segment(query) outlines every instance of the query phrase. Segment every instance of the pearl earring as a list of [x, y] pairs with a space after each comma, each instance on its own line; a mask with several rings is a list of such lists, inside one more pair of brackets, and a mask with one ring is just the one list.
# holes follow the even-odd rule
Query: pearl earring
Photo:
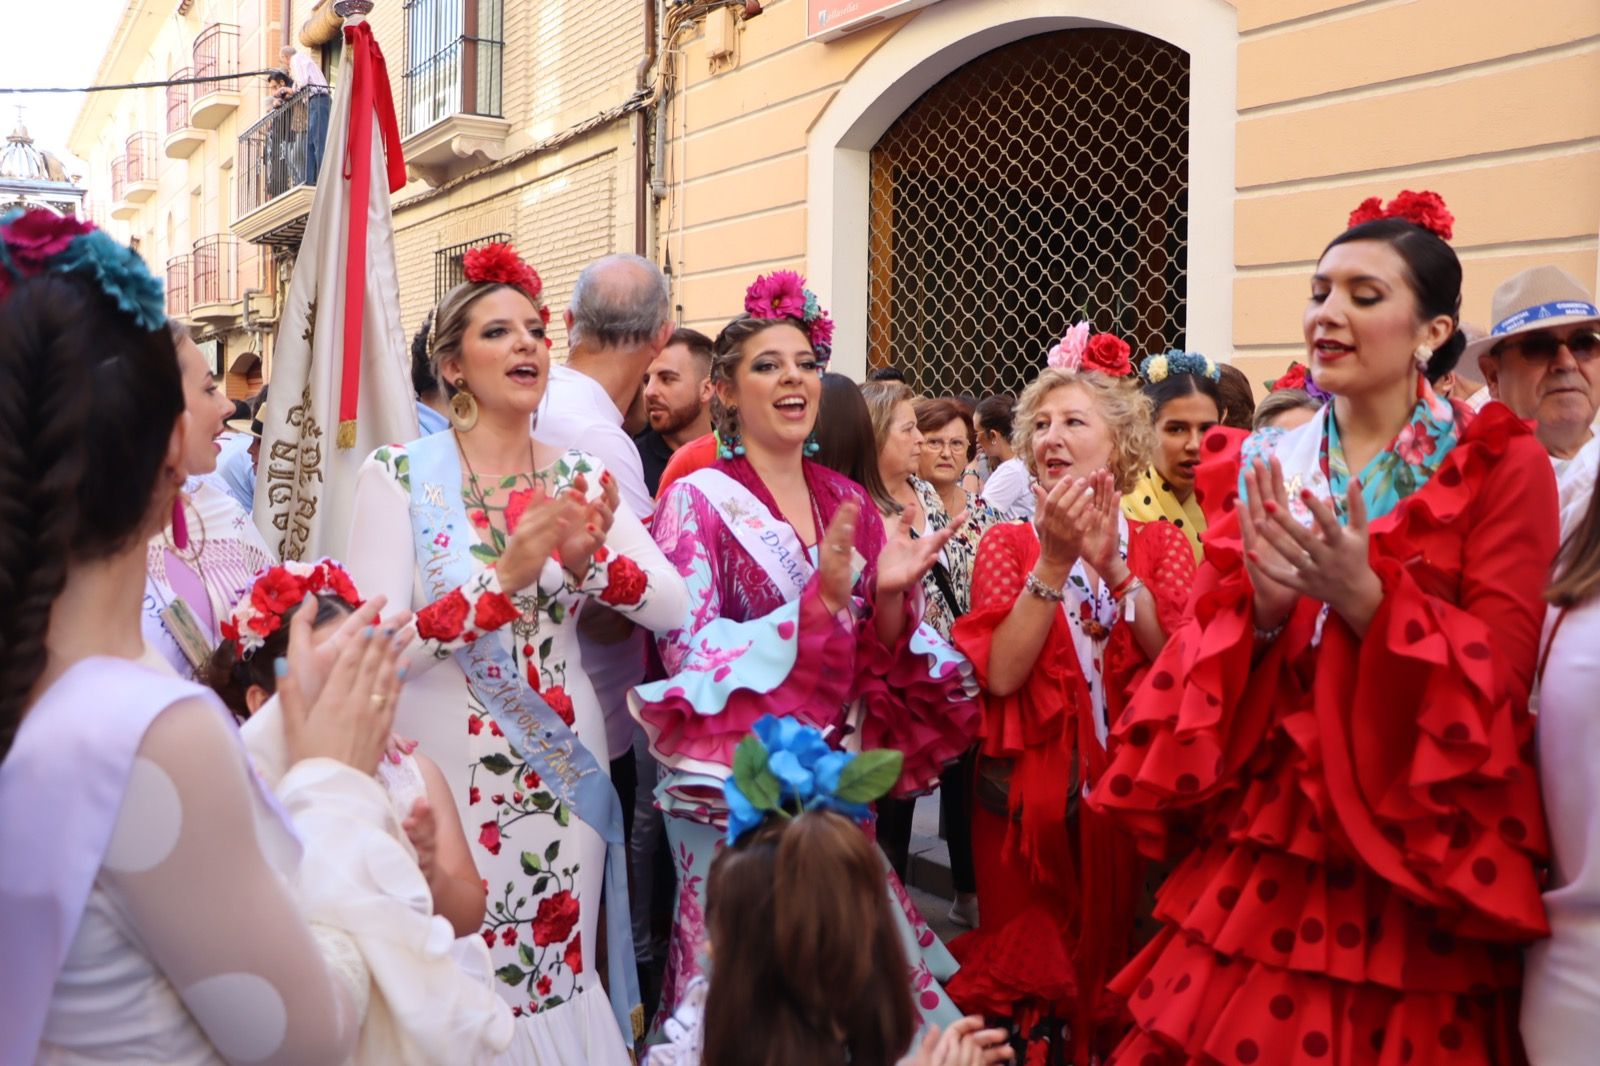
[[1414, 350], [1413, 357], [1420, 369], [1425, 369], [1433, 354], [1433, 350], [1425, 345], [1420, 345]]

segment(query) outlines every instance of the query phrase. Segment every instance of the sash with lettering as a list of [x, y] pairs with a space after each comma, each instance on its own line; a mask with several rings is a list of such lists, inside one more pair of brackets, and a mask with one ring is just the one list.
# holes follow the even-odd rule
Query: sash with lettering
[[736, 540], [768, 576], [787, 602], [793, 602], [801, 593], [815, 570], [791, 525], [774, 517], [762, 501], [726, 473], [713, 467], [706, 467], [695, 471], [681, 479], [698, 490], [715, 508]]
[[[509, 741], [570, 811], [601, 835], [606, 844], [605, 905], [610, 998], [621, 1031], [630, 1048], [643, 1027], [628, 899], [626, 857], [620, 801], [610, 779], [592, 754], [547, 702], [525, 682], [503, 642], [490, 633], [454, 653], [471, 689]], [[475, 567], [468, 548], [478, 540], [460, 496], [461, 472], [454, 434], [437, 434], [409, 443], [412, 530], [424, 591], [433, 602], [470, 580]]]

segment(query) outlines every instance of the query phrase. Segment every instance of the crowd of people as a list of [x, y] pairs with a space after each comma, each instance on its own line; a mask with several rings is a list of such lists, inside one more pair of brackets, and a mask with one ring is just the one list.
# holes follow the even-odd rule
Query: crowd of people
[[[0, 1060], [8, 1062], [690, 1064], [932, 1064], [1583, 1063], [1600, 1033], [1591, 839], [1597, 734], [1589, 725], [1600, 593], [1600, 311], [1580, 282], [1552, 266], [1527, 269], [1496, 289], [1487, 333], [1464, 328], [1450, 214], [1434, 194], [1364, 202], [1317, 259], [1303, 313], [1305, 353], [1256, 403], [1250, 382], [1214, 353], [1143, 352], [1085, 320], [1047, 342], [1020, 396], [921, 393], [890, 367], [861, 384], [827, 369], [835, 325], [798, 274], [762, 275], [716, 338], [674, 324], [665, 276], [646, 259], [613, 254], [584, 268], [563, 311], [569, 349], [553, 363], [541, 278], [509, 245], [479, 247], [413, 339], [411, 370], [422, 434], [366, 458], [341, 559], [276, 560], [250, 515], [262, 409], [228, 401], [137, 255], [89, 224], [34, 211], [0, 217], [0, 736]], [[937, 788], [962, 936], [943, 944], [906, 891], [913, 804]]]

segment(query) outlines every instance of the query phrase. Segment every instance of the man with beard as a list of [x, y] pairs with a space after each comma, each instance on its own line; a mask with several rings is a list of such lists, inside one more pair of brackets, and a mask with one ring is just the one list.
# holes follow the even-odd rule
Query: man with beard
[[679, 327], [649, 367], [645, 377], [644, 397], [650, 426], [633, 438], [643, 464], [645, 480], [650, 492], [656, 495], [662, 474], [673, 453], [684, 444], [710, 433], [710, 404], [713, 389], [709, 378], [714, 343], [699, 331]]
[[1600, 381], [1600, 310], [1578, 280], [1555, 266], [1539, 266], [1520, 273], [1497, 288], [1492, 301], [1494, 327], [1488, 336], [1468, 344], [1461, 359], [1476, 359], [1492, 397], [1506, 404], [1518, 417], [1536, 422], [1536, 436], [1550, 455], [1558, 485], [1562, 539], [1570, 533], [1586, 511], [1600, 465], [1600, 438], [1593, 432]]

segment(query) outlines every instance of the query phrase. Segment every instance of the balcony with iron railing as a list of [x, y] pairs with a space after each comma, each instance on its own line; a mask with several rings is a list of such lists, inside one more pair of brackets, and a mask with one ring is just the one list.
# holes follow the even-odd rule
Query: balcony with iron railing
[[436, 186], [461, 174], [504, 157], [511, 124], [502, 117], [502, 82], [504, 47], [503, 0], [406, 0], [404, 7], [407, 35], [403, 114], [403, 153], [412, 174]]
[[182, 84], [169, 84], [166, 90], [167, 116], [164, 150], [167, 157], [175, 159], [186, 159], [204, 144], [205, 133], [192, 124], [190, 113], [191, 97], [196, 86], [185, 83], [193, 74], [190, 68], [182, 68], [170, 74], [171, 80]]
[[110, 205], [110, 216], [115, 219], [132, 219], [138, 214], [138, 205], [126, 200], [127, 170], [127, 161], [125, 156], [118, 156], [110, 165], [111, 188]]
[[[196, 38], [192, 52], [192, 76], [196, 79], [238, 74], [238, 27], [230, 24], [214, 23], [205, 28]], [[198, 129], [213, 130], [240, 105], [240, 91], [238, 79], [234, 78], [218, 81], [198, 82], [190, 87], [189, 122]]]
[[172, 318], [183, 318], [188, 315], [190, 304], [190, 255], [180, 254], [167, 260], [165, 281], [166, 307], [168, 316]]
[[238, 216], [231, 227], [235, 235], [249, 243], [296, 247], [304, 232], [326, 146], [327, 129], [332, 100], [329, 89], [309, 85], [275, 107], [241, 135], [236, 159]]
[[124, 189], [124, 197], [129, 203], [140, 204], [154, 196], [158, 189], [156, 139], [152, 133], [140, 132], [130, 135], [125, 144], [126, 182]]
[[213, 322], [230, 320], [241, 316], [244, 289], [253, 286], [240, 284], [238, 241], [231, 235], [216, 234], [195, 241], [189, 265], [189, 317], [195, 321]]

